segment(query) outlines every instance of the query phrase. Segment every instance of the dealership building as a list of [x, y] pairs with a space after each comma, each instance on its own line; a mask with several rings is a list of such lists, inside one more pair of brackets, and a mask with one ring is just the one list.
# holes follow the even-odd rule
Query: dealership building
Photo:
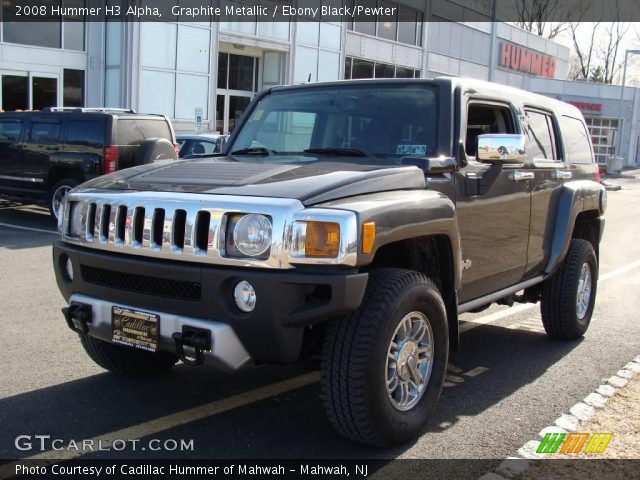
[[[249, 20], [238, 22], [54, 22], [31, 24], [2, 21], [0, 33], [0, 105], [3, 110], [36, 109], [52, 106], [124, 107], [146, 112], [167, 114], [173, 121], [177, 132], [194, 132], [196, 110], [202, 111], [202, 132], [231, 132], [239, 117], [257, 91], [273, 85], [365, 78], [427, 78], [444, 75], [465, 76], [498, 82], [561, 99], [577, 106], [587, 119], [598, 161], [603, 164], [610, 155], [623, 156], [626, 165], [640, 165], [638, 116], [640, 97], [639, 89], [626, 87], [620, 103], [621, 87], [567, 80], [570, 48], [503, 23], [450, 21], [465, 17], [476, 3], [471, 0], [452, 0], [425, 11], [425, 0], [378, 1], [380, 5], [397, 7], [396, 21], [358, 22], [266, 22]], [[13, 2], [4, 0], [3, 11]]]

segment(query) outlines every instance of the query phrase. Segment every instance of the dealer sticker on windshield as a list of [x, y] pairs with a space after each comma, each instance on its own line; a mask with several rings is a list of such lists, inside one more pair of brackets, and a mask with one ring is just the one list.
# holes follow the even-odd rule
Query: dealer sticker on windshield
[[414, 145], [402, 144], [397, 146], [397, 154], [408, 155], [416, 155], [425, 156], [427, 151], [427, 145]]

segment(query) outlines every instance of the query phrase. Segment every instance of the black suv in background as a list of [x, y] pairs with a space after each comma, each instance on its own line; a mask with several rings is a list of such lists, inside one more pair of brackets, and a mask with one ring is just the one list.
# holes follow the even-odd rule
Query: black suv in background
[[122, 169], [161, 159], [177, 159], [177, 147], [173, 128], [168, 118], [162, 115], [138, 114], [132, 110], [75, 108], [52, 108], [39, 111], [0, 113], [0, 195], [24, 202], [47, 203], [52, 215], [57, 218], [59, 205], [62, 198], [70, 189], [87, 180]]

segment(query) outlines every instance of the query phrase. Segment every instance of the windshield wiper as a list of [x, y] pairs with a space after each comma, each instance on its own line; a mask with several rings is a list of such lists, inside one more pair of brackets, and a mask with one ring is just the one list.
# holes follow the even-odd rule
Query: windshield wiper
[[270, 156], [276, 154], [277, 152], [273, 150], [266, 147], [250, 147], [236, 150], [231, 152], [231, 155], [268, 155]]
[[349, 157], [364, 157], [369, 156], [365, 152], [356, 149], [342, 148], [310, 148], [304, 150], [304, 153], [308, 153], [326, 155], [335, 155]]

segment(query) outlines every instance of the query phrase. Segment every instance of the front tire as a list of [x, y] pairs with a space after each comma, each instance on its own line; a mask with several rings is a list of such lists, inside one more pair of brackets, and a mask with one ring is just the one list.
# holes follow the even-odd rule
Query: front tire
[[321, 383], [325, 408], [330, 422], [340, 434], [359, 443], [383, 447], [404, 442], [419, 435], [435, 407], [443, 385], [448, 357], [448, 332], [445, 306], [437, 287], [430, 279], [420, 273], [407, 270], [387, 268], [372, 270], [362, 304], [358, 309], [329, 325], [323, 350]]
[[82, 345], [89, 356], [96, 364], [105, 369], [117, 374], [127, 376], [142, 376], [167, 372], [178, 361], [178, 357], [165, 352], [149, 352], [128, 347], [112, 344], [85, 334], [81, 334], [80, 337]]
[[580, 239], [573, 239], [566, 256], [558, 270], [548, 279], [544, 282], [541, 303], [541, 314], [544, 327], [548, 336], [559, 339], [572, 340], [582, 337], [588, 328], [590, 323], [594, 308], [596, 294], [598, 274], [598, 264], [596, 254], [590, 242]]

